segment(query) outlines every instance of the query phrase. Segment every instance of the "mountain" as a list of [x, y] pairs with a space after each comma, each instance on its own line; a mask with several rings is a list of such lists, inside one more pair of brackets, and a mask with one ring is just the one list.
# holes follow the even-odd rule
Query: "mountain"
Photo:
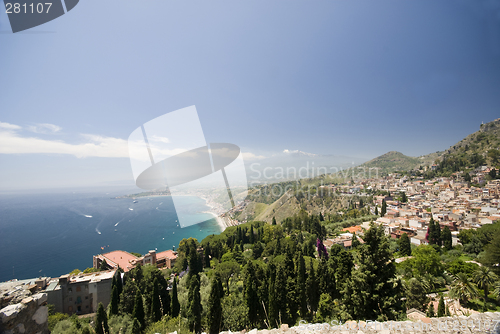
[[366, 160], [364, 159], [342, 156], [314, 154], [297, 150], [284, 150], [283, 152], [261, 160], [246, 162], [247, 178], [252, 184], [271, 183], [308, 178], [313, 178], [319, 175], [336, 172], [336, 171], [358, 165]]
[[410, 170], [420, 165], [422, 161], [418, 158], [407, 156], [400, 152], [394, 151], [390, 151], [365, 163], [360, 166], [370, 168], [380, 168], [380, 172], [403, 171]]
[[436, 175], [447, 175], [457, 171], [475, 168], [485, 164], [497, 166], [500, 160], [500, 118], [485, 124], [481, 124], [479, 130], [469, 135], [445, 151], [438, 152], [418, 157], [411, 157], [395, 151], [391, 151], [367, 162], [360, 166], [371, 168], [380, 168], [379, 172], [383, 174], [398, 171], [407, 171], [415, 169], [421, 166], [430, 166], [437, 162], [437, 170]]
[[466, 137], [462, 140], [445, 151], [444, 156], [451, 156], [466, 153], [472, 154], [476, 153], [483, 156], [485, 159], [490, 160], [491, 154], [488, 156], [490, 150], [500, 150], [500, 118], [499, 118], [491, 122], [485, 124], [481, 124], [479, 130]]

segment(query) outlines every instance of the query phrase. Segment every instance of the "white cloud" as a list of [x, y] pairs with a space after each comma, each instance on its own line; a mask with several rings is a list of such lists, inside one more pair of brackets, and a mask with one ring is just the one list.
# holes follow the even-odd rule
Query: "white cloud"
[[59, 132], [62, 128], [56, 125], [48, 123], [40, 123], [33, 126], [28, 126], [28, 130], [35, 133], [45, 134], [49, 134]]
[[[59, 154], [72, 155], [78, 158], [94, 157], [113, 158], [127, 158], [130, 156], [137, 160], [143, 160], [149, 163], [149, 155], [143, 151], [148, 149], [143, 141], [136, 142], [119, 138], [109, 137], [92, 134], [81, 134], [83, 142], [74, 144], [66, 142], [62, 140], [50, 140], [29, 136], [24, 136], [17, 131], [22, 128], [16, 125], [0, 122], [0, 154]], [[149, 145], [153, 156], [162, 157], [167, 157], [187, 152], [186, 149], [181, 147], [173, 149], [168, 149], [164, 144], [168, 143], [168, 138], [162, 137], [155, 137]], [[243, 152], [243, 157], [246, 161], [265, 159], [264, 155], [257, 155], [250, 152]], [[53, 133], [61, 130], [61, 128], [55, 125], [47, 124], [38, 124], [39, 129], [51, 130]]]
[[0, 129], [13, 130], [17, 130], [21, 129], [21, 127], [17, 125], [12, 124], [3, 122], [0, 122]]
[[257, 155], [250, 152], [243, 152], [242, 155], [243, 155], [243, 159], [248, 161], [251, 160], [260, 160], [265, 158], [265, 156], [261, 155]]
[[148, 137], [148, 141], [151, 142], [158, 142], [166, 144], [170, 143], [170, 140], [168, 138], [155, 135]]
[[[74, 144], [59, 140], [49, 140], [26, 136], [21, 135], [15, 131], [9, 129], [18, 129], [12, 127], [7, 130], [2, 130], [3, 122], [0, 126], [0, 154], [63, 154], [72, 155], [79, 158], [93, 157], [114, 158], [128, 158], [129, 154], [133, 156], [143, 156], [142, 151], [146, 149], [143, 142], [140, 143], [130, 142], [124, 139], [90, 134], [82, 134], [83, 143]], [[170, 150], [158, 146], [149, 144], [153, 154], [170, 156], [185, 152], [185, 149], [181, 148]]]
[[34, 137], [24, 137], [14, 132], [8, 131], [0, 131], [0, 154], [66, 154], [75, 156], [79, 158], [90, 157], [128, 157], [128, 149], [126, 140], [116, 138], [91, 135], [84, 135], [88, 142], [77, 144], [72, 144], [57, 140], [47, 140]]

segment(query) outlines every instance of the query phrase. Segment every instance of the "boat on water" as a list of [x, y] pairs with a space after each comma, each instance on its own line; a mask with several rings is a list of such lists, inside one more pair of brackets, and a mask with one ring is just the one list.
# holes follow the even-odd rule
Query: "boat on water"
[[138, 201], [136, 200], [134, 200], [133, 203], [138, 203]]

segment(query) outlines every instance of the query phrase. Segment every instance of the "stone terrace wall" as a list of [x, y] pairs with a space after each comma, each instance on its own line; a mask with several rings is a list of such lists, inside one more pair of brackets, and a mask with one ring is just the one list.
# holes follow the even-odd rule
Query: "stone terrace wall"
[[347, 323], [342, 326], [333, 326], [336, 324], [303, 324], [289, 328], [289, 326], [285, 324], [278, 329], [266, 330], [260, 330], [254, 329], [248, 332], [244, 331], [240, 332], [223, 332], [220, 334], [337, 334], [398, 334], [402, 333], [415, 334], [429, 334], [439, 333], [446, 334], [469, 333], [483, 333], [500, 334], [500, 312], [487, 312], [483, 313], [472, 314], [468, 317], [462, 316], [434, 318], [425, 318], [420, 321], [395, 321], [375, 323], [357, 322], [352, 321]]
[[0, 310], [0, 333], [5, 334], [15, 334], [19, 333], [34, 334], [49, 334], [48, 325], [48, 308], [46, 305], [47, 297], [47, 293], [39, 293], [32, 296], [24, 298], [20, 303], [9, 305]]

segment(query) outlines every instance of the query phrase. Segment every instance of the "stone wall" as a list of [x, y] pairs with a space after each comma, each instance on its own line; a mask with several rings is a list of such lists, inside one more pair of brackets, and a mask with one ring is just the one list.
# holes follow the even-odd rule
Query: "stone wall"
[[298, 326], [290, 327], [284, 323], [279, 329], [265, 330], [260, 330], [254, 329], [250, 331], [234, 332], [221, 332], [221, 334], [337, 334], [400, 334], [404, 333], [413, 334], [424, 334], [439, 333], [446, 334], [471, 333], [500, 334], [500, 312], [486, 312], [473, 314], [467, 317], [463, 316], [432, 318], [424, 318], [418, 321], [360, 322], [351, 321], [343, 324], [339, 324], [334, 322], [329, 324], [314, 324], [302, 323]]
[[5, 334], [15, 334], [19, 333], [34, 334], [49, 334], [48, 325], [48, 308], [46, 305], [47, 297], [47, 293], [39, 293], [25, 298], [19, 303], [8, 305], [0, 310], [0, 333]]

